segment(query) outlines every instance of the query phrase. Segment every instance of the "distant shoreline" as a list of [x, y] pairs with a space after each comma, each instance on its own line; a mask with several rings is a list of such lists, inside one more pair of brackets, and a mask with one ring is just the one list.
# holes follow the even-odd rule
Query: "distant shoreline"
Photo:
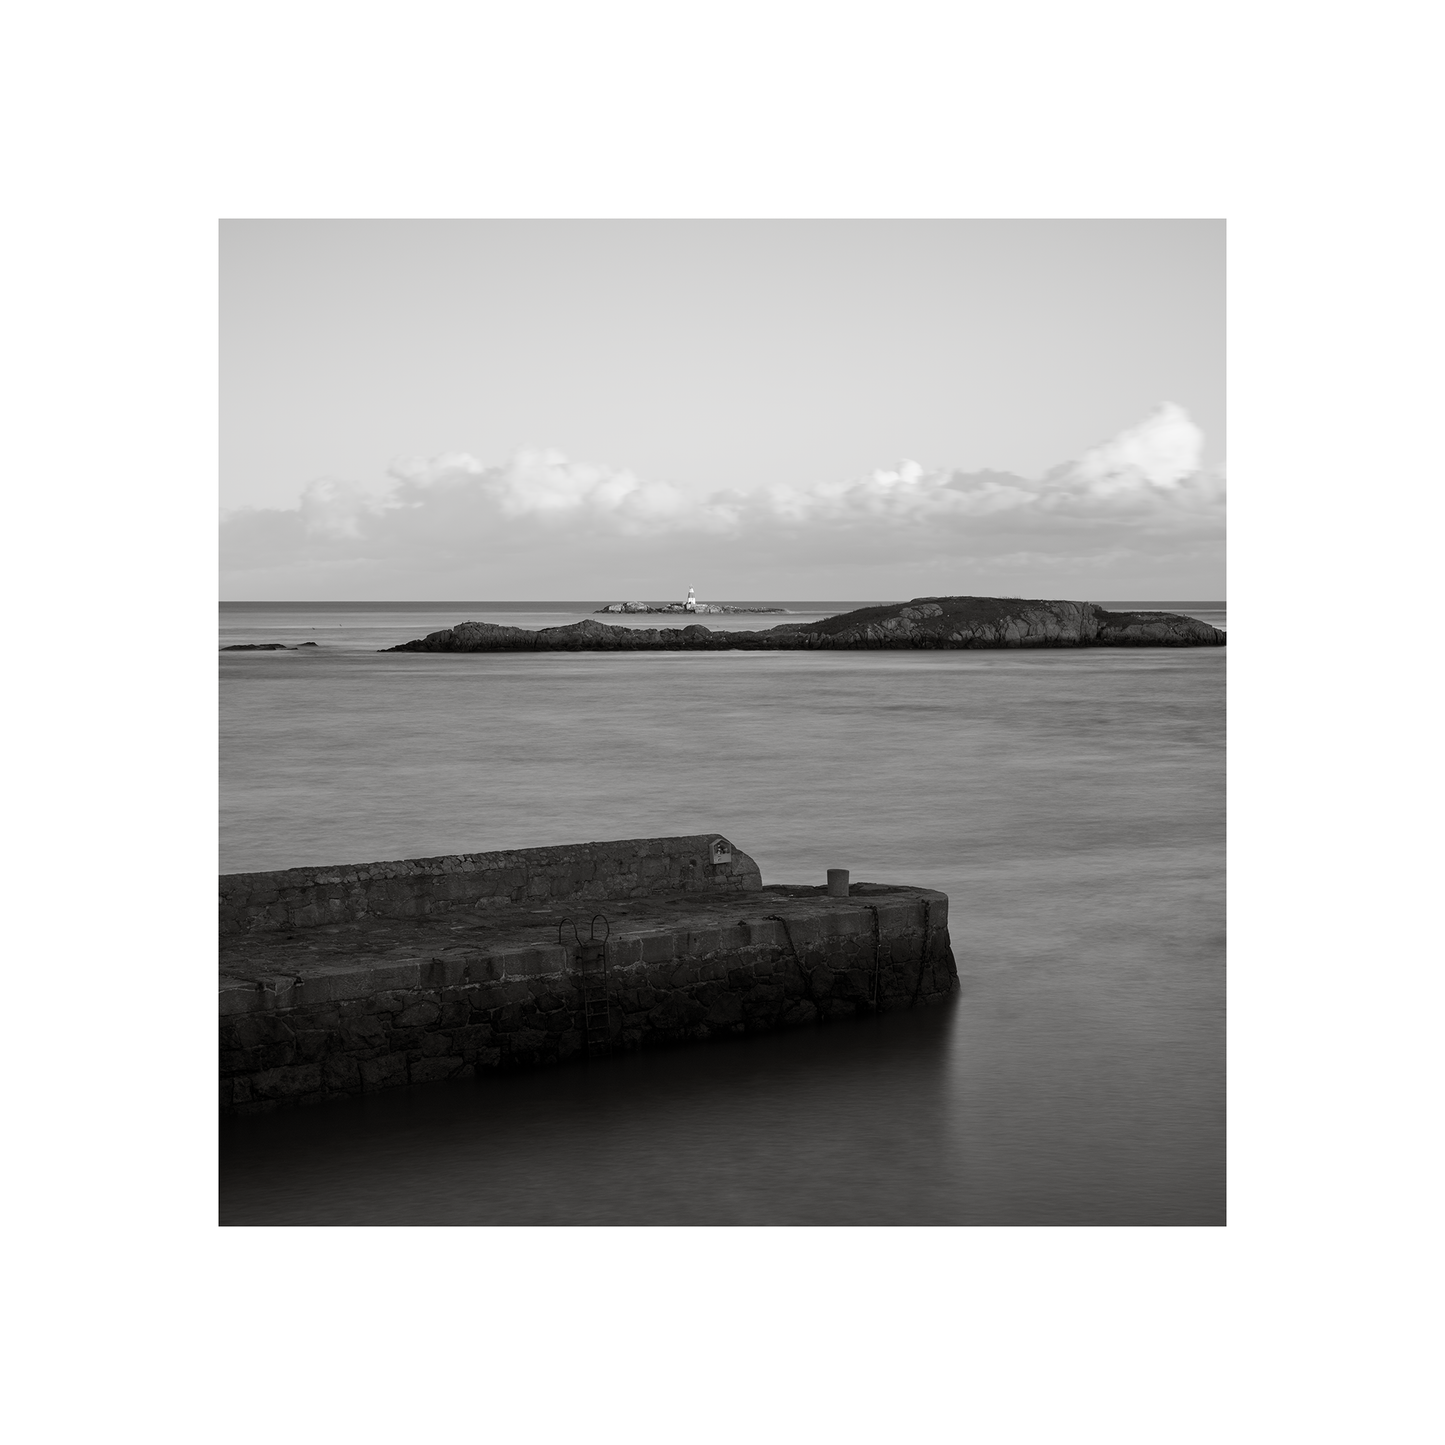
[[1152, 610], [1113, 611], [1090, 602], [956, 596], [918, 598], [906, 604], [861, 608], [808, 623], [786, 623], [767, 629], [740, 631], [714, 630], [698, 622], [684, 627], [633, 628], [601, 623], [591, 618], [569, 625], [537, 629], [468, 621], [380, 651], [389, 652], [440, 652], [702, 650], [926, 649], [1150, 647], [1226, 646], [1226, 632], [1188, 615]]
[[[445, 598], [439, 599], [218, 599], [219, 608], [240, 610], [283, 609], [409, 610], [466, 608], [525, 611], [550, 610], [594, 615], [598, 609], [597, 599], [523, 599]], [[789, 599], [752, 604], [755, 610], [791, 612], [848, 611], [866, 607], [904, 605], [906, 599]], [[1096, 600], [1095, 606], [1116, 610], [1227, 610], [1226, 599], [1115, 599]], [[743, 604], [708, 604], [738, 606]]]
[[744, 606], [728, 604], [696, 603], [690, 607], [682, 603], [672, 603], [655, 605], [635, 602], [609, 604], [595, 610], [595, 615], [629, 615], [662, 614], [689, 616], [703, 615], [774, 614], [787, 615], [788, 609], [778, 606]]

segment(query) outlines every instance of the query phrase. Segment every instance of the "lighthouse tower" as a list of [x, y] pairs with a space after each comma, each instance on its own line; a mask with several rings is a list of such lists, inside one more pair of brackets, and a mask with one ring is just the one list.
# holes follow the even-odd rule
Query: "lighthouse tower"
[[687, 598], [684, 604], [684, 610], [690, 612], [695, 612], [697, 607], [694, 588], [689, 587]]

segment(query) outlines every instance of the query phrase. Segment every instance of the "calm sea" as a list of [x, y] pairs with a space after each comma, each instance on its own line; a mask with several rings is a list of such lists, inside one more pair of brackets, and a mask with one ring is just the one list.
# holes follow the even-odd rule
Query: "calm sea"
[[[378, 654], [375, 650], [469, 618], [542, 627], [588, 615], [599, 603], [223, 604], [220, 642], [318, 641], [317, 650], [221, 655], [222, 869], [228, 872], [663, 834], [721, 831], [759, 862], [766, 882], [822, 883], [827, 867], [849, 867], [855, 880], [916, 883], [945, 890], [962, 988], [950, 1006], [390, 1094], [222, 1124], [222, 1222], [296, 1224], [1223, 1224], [1225, 1216], [1224, 744], [1226, 650], [493, 655]], [[1223, 602], [1135, 602], [1225, 623]], [[779, 603], [808, 618], [861, 603]], [[761, 618], [717, 618], [717, 626], [775, 625]]]

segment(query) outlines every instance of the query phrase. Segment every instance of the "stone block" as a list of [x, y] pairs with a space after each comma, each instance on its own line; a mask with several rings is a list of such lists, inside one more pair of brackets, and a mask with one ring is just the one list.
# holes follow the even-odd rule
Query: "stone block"
[[358, 1066], [363, 1088], [367, 1090], [389, 1087], [407, 1083], [408, 1067], [405, 1053], [394, 1052], [375, 1058], [361, 1061]]
[[563, 973], [567, 969], [568, 953], [565, 947], [553, 946], [513, 950], [495, 956], [502, 963], [504, 976], [508, 980]]
[[458, 1053], [469, 1061], [474, 1060], [479, 1051], [492, 1044], [493, 1032], [489, 1024], [473, 1024], [449, 1031], [452, 1051]]
[[260, 1099], [286, 1099], [317, 1091], [321, 1088], [320, 1063], [312, 1063], [264, 1069], [252, 1076], [252, 1088], [255, 1096]]
[[542, 1030], [531, 1028], [518, 1028], [511, 1035], [508, 1041], [513, 1057], [538, 1053], [547, 1044], [547, 1036]]
[[688, 932], [685, 948], [688, 955], [694, 957], [704, 957], [719, 952], [721, 945], [721, 932], [716, 929]]
[[441, 1014], [440, 1006], [429, 1000], [423, 1000], [413, 1003], [401, 1012], [395, 1021], [395, 1027], [400, 1028], [425, 1027], [438, 1021]]
[[746, 923], [740, 923], [719, 930], [719, 951], [730, 954], [739, 952], [748, 948], [751, 942], [750, 929]]
[[743, 1001], [740, 995], [727, 989], [718, 989], [706, 1002], [706, 1022], [713, 1027], [726, 1026], [742, 1022], [744, 1015]]
[[673, 933], [669, 931], [644, 934], [640, 936], [642, 960], [645, 964], [657, 964], [669, 962], [676, 954], [678, 941]]
[[749, 1009], [774, 1010], [784, 1002], [786, 995], [783, 986], [777, 983], [759, 983], [746, 992], [745, 998]]
[[340, 1054], [332, 1054], [322, 1061], [322, 1083], [325, 1088], [350, 1093], [360, 1092], [362, 1088], [359, 1063], [354, 1059]]
[[420, 986], [423, 959], [407, 959], [374, 964], [371, 970], [374, 990], [388, 990], [413, 989]]
[[[800, 954], [806, 949], [820, 943], [828, 934], [826, 917], [820, 913], [808, 913], [788, 917], [786, 933], [791, 937], [792, 944]], [[786, 936], [783, 941], [786, 947]]]
[[609, 941], [608, 947], [609, 963], [614, 967], [625, 967], [643, 962], [643, 953], [642, 940], [634, 935], [627, 937], [615, 937]]
[[294, 975], [260, 975], [259, 981], [262, 1004], [266, 1010], [284, 1010], [293, 1006], [296, 980]]
[[748, 931], [749, 946], [760, 948], [787, 948], [787, 941], [783, 925], [775, 920], [763, 919], [748, 919], [744, 924]]
[[703, 1022], [707, 1012], [699, 1001], [679, 991], [667, 995], [660, 1004], [645, 1017], [648, 1026], [665, 1034], [675, 1035], [685, 1029]]
[[221, 1017], [247, 1013], [261, 1009], [264, 1004], [260, 990], [254, 982], [223, 977], [219, 981], [218, 1012]]
[[871, 963], [873, 953], [872, 940], [870, 935], [863, 938], [829, 938], [815, 954], [825, 966], [835, 971], [846, 971], [859, 967], [865, 958]]
[[382, 1018], [374, 1014], [342, 1020], [337, 1032], [338, 1041], [343, 1049], [373, 1049], [384, 1043], [388, 1030]]
[[921, 912], [916, 902], [909, 899], [890, 901], [881, 901], [876, 904], [879, 932], [886, 939], [918, 924], [921, 919]]
[[[312, 1009], [297, 1009], [286, 1015], [286, 1023], [298, 1033], [304, 1030], [322, 1030], [333, 1031], [339, 1028], [341, 1020], [340, 1010], [343, 1005], [338, 1004]], [[354, 1005], [356, 1001], [349, 1001]]]
[[871, 937], [873, 929], [873, 921], [871, 913], [864, 909], [832, 910], [828, 920], [828, 934], [834, 937], [853, 937], [865, 934]]
[[326, 1030], [301, 1030], [296, 1032], [295, 1061], [299, 1063], [309, 1062], [321, 1059], [327, 1053], [331, 1040], [337, 1036]]
[[254, 1072], [292, 1065], [296, 1063], [296, 1049], [294, 1043], [286, 1042], [259, 1046], [247, 1051], [247, 1071]]
[[424, 1035], [420, 1048], [421, 1055], [428, 1058], [448, 1055], [452, 1049], [452, 1041], [450, 1035], [438, 1032]]
[[497, 984], [486, 984], [463, 991], [463, 997], [468, 1004], [474, 1020], [477, 1014], [487, 1012], [499, 1003], [499, 993], [505, 985]]
[[316, 969], [308, 969], [300, 979], [295, 993], [294, 1006], [312, 1007], [320, 1003], [369, 997], [374, 990], [371, 968], [354, 966], [324, 966]]
[[237, 1048], [248, 1049], [264, 1046], [294, 1043], [294, 1032], [286, 1020], [270, 1014], [253, 1014], [234, 1019], [227, 1027], [226, 1036]]

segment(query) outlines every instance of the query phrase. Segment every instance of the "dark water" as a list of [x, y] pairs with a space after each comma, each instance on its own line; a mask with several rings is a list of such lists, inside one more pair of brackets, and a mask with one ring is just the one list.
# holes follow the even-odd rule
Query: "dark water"
[[[950, 1006], [501, 1078], [438, 1086], [225, 1123], [222, 1133], [221, 1218], [232, 1223], [1018, 1223], [1221, 1224], [1224, 1219], [1224, 651], [522, 655], [377, 655], [360, 647], [222, 656], [222, 868], [234, 871], [667, 833], [722, 832], [759, 861], [767, 882], [821, 882], [828, 866], [850, 867], [855, 879], [917, 883], [946, 890], [963, 988]], [[413, 619], [376, 606], [368, 626], [418, 635]]]

